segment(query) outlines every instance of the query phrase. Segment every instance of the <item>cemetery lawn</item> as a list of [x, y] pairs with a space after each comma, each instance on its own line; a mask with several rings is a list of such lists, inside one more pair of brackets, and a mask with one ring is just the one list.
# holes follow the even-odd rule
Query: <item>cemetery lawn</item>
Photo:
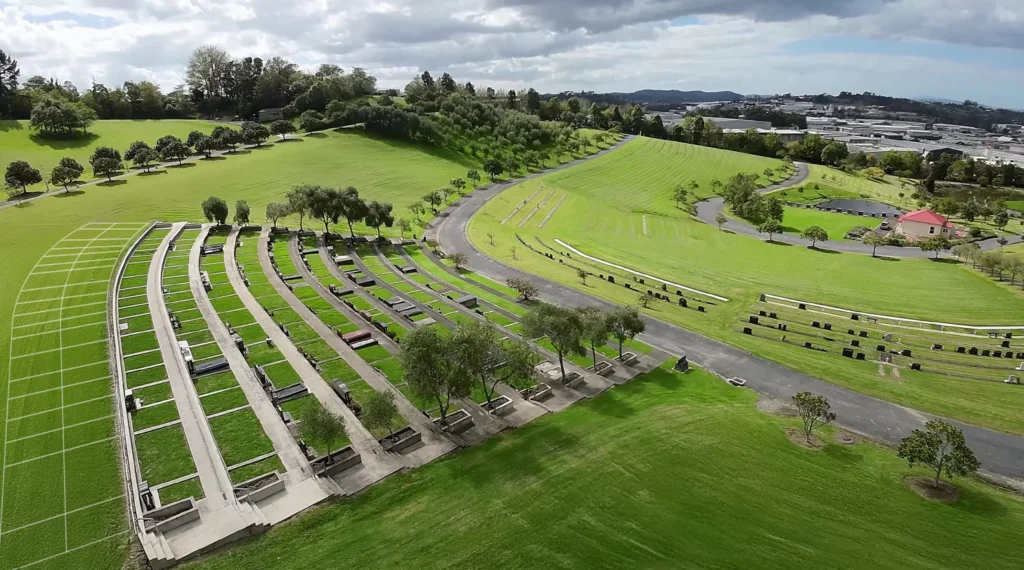
[[[893, 176], [886, 176], [880, 180], [857, 174], [853, 174], [822, 165], [809, 164], [809, 178], [800, 187], [780, 190], [769, 195], [793, 202], [808, 202], [815, 203], [835, 198], [867, 199], [889, 204], [907, 210], [915, 209], [915, 201], [910, 197], [915, 191], [912, 183]], [[905, 195], [899, 198], [901, 192]], [[802, 188], [803, 192], [798, 191]]]
[[[830, 240], [843, 240], [846, 233], [856, 227], [862, 226], [872, 228], [877, 227], [880, 222], [878, 218], [873, 218], [828, 212], [823, 212], [816, 210], [799, 208], [785, 207], [783, 230], [787, 233], [798, 234], [809, 227], [817, 225], [826, 230]], [[828, 249], [828, 243], [818, 243], [818, 247]]]
[[[528, 250], [517, 241], [516, 235], [540, 250], [563, 249], [553, 241], [558, 238], [588, 255], [731, 299], [710, 308], [706, 315], [659, 301], [646, 312], [664, 320], [751, 351], [759, 355], [814, 376], [892, 402], [973, 424], [1024, 435], [1024, 422], [1016, 411], [1024, 404], [1024, 392], [1006, 390], [1002, 383], [967, 380], [927, 373], [904, 374], [900, 380], [879, 376], [876, 365], [808, 351], [767, 339], [752, 338], [740, 333], [737, 327], [761, 292], [857, 310], [947, 322], [992, 325], [1019, 323], [1024, 319], [1024, 293], [1003, 286], [969, 267], [923, 259], [882, 260], [863, 255], [829, 253], [796, 246], [770, 244], [698, 222], [673, 205], [669, 197], [673, 184], [662, 184], [659, 191], [634, 188], [610, 171], [602, 178], [591, 173], [624, 151], [654, 145], [677, 145], [681, 156], [691, 151], [688, 145], [637, 139], [614, 152], [579, 166], [522, 183], [493, 197], [469, 223], [468, 234], [475, 248], [502, 262], [620, 304], [636, 304], [637, 293], [592, 277], [584, 287], [572, 269]], [[652, 151], [635, 153], [637, 179], [644, 172], [671, 168], [671, 156]], [[531, 201], [512, 217], [507, 217], [526, 199]], [[646, 206], [646, 215], [635, 208], [641, 200]], [[579, 170], [586, 185], [572, 177]], [[702, 148], [702, 152], [719, 153], [726, 151]], [[724, 180], [729, 172], [712, 174]], [[595, 274], [603, 271], [597, 267], [589, 267]], [[494, 234], [494, 247], [487, 234]]]
[[971, 480], [958, 480], [962, 499], [952, 506], [927, 502], [905, 487], [904, 476], [924, 473], [910, 469], [890, 451], [866, 442], [847, 447], [834, 442], [832, 428], [819, 432], [827, 447], [813, 452], [790, 443], [784, 430], [800, 422], [768, 415], [755, 409], [756, 396], [696, 370], [685, 375], [659, 369], [606, 393], [418, 469], [392, 477], [357, 497], [314, 509], [258, 537], [188, 566], [207, 569], [258, 567], [270, 560], [279, 568], [452, 567], [563, 568], [629, 567], [650, 568], [687, 567], [723, 568], [790, 567], [796, 559], [809, 566], [893, 568], [903, 569], [944, 567], [1017, 568], [1024, 551], [1024, 503], [1016, 497]]
[[[65, 139], [51, 139], [38, 136], [37, 132], [29, 127], [29, 121], [0, 121], [0, 155], [4, 159], [0, 167], [6, 168], [7, 163], [16, 160], [24, 160], [40, 171], [46, 181], [53, 167], [65, 156], [72, 157], [86, 168], [83, 180], [93, 180], [93, 175], [88, 160], [94, 149], [100, 146], [110, 146], [122, 153], [136, 140], [141, 140], [152, 146], [162, 136], [173, 135], [185, 140], [192, 130], [211, 132], [219, 123], [196, 120], [109, 120], [97, 121], [88, 128], [89, 133], [85, 138]], [[29, 186], [29, 191], [45, 191], [45, 184]]]

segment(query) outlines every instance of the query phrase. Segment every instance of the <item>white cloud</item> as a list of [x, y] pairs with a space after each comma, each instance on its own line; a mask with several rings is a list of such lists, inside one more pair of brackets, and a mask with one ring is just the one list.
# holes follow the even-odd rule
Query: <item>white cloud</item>
[[[829, 36], [939, 41], [972, 46], [1024, 49], [1024, 3], [1017, 0], [863, 0], [852, 2], [821, 2], [814, 0], [438, 0], [428, 3], [409, 0], [309, 0], [295, 3], [265, 0], [0, 0], [0, 48], [19, 59], [23, 79], [36, 74], [71, 80], [84, 89], [93, 77], [108, 84], [147, 78], [168, 89], [181, 82], [190, 51], [207, 42], [219, 45], [238, 57], [279, 55], [310, 68], [321, 62], [366, 67], [385, 85], [400, 87], [418, 70], [450, 71], [457, 80], [506, 87], [532, 85], [543, 91], [582, 89], [630, 91], [638, 88], [730, 89], [742, 92], [809, 92], [865, 90], [904, 95], [935, 95], [1011, 104], [1023, 86], [1021, 74], [934, 57], [894, 54], [796, 54], [785, 47], [791, 42]], [[980, 75], [1000, 76], [999, 82], [978, 82]], [[671, 25], [685, 16], [688, 26]]]

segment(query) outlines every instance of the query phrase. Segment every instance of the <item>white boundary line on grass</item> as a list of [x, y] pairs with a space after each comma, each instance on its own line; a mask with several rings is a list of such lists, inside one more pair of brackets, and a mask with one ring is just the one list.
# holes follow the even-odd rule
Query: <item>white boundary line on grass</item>
[[874, 318], [880, 318], [901, 323], [911, 323], [963, 329], [971, 329], [991, 331], [1008, 330], [1024, 330], [1024, 325], [984, 326], [936, 322], [897, 317], [889, 315], [875, 314], [804, 301], [795, 300], [767, 293], [763, 293], [764, 297], [792, 303], [801, 304], [835, 311], [839, 311]]
[[[11, 533], [43, 523], [53, 520], [60, 517], [70, 514], [66, 512], [56, 515], [9, 530], [3, 531], [3, 534]], [[113, 501], [121, 497], [122, 496], [117, 496], [75, 509], [69, 512], [73, 513], [88, 509], [93, 507]]]
[[[20, 354], [16, 356], [12, 356], [9, 358], [25, 358], [39, 355], [58, 351], [67, 348], [73, 348], [106, 342], [106, 338], [101, 340], [91, 341], [84, 343], [57, 348], [39, 351], [27, 354]], [[57, 332], [56, 330], [51, 332]]]
[[[68, 320], [76, 318], [81, 318], [99, 315], [105, 315], [107, 311], [101, 311], [80, 315], [76, 315], [65, 319], [57, 318], [59, 319], [21, 325], [12, 326], [12, 330], [14, 329], [45, 325], [55, 323], [59, 323], [63, 320]], [[87, 323], [91, 325], [96, 323]], [[132, 317], [124, 317], [128, 319]], [[99, 322], [105, 322], [105, 318], [104, 320]], [[55, 310], [61, 310], [60, 308]]]
[[[46, 334], [50, 334], [57, 331], [48, 330], [40, 332], [16, 336], [12, 336], [12, 340], [13, 340]], [[72, 330], [80, 328], [84, 328], [94, 326], [98, 324], [105, 324], [105, 322], [97, 322], [95, 323], [88, 323], [80, 325], [69, 327], [63, 327], [62, 331], [63, 330]]]
[[[62, 310], [58, 307], [56, 308], [37, 311], [23, 312], [16, 312], [14, 316], [22, 316], [45, 313], [48, 312]], [[70, 305], [63, 308], [67, 309], [72, 309], [81, 307], [85, 307], [95, 305], [105, 305], [105, 302], [94, 302], [82, 303], [75, 305]]]
[[114, 418], [113, 414], [68, 425], [63, 428], [58, 428], [38, 433], [9, 440], [11, 443], [24, 440], [42, 436], [59, 431], [62, 429], [72, 428], [95, 422], [101, 421], [107, 419]]
[[605, 261], [599, 258], [593, 257], [583, 253], [557, 238], [553, 240], [560, 245], [568, 249], [574, 254], [589, 260], [609, 266], [632, 274], [677, 288], [685, 290], [721, 301], [728, 302], [728, 298], [723, 297], [702, 291], [679, 284], [668, 281], [627, 268], [622, 266]]
[[[62, 289], [66, 286], [62, 285], [57, 285], [55, 286], [38, 287], [34, 288], [22, 289], [21, 292], [32, 291], [46, 290], [53, 289]], [[79, 283], [75, 283], [74, 285], [78, 286], [94, 284], [101, 283], [108, 283], [110, 280], [94, 280], [96, 281], [91, 281]]]
[[[25, 301], [19, 301], [15, 303], [16, 306], [24, 304], [44, 302], [59, 301], [62, 297], [52, 297], [54, 298], [37, 299]], [[67, 299], [78, 298], [99, 295], [106, 295], [106, 291], [101, 293], [86, 293], [77, 295], [73, 295], [65, 297]]]
[[[113, 440], [117, 436], [112, 436], [102, 439], [93, 441], [70, 448], [64, 448], [60, 451], [50, 453], [12, 463], [7, 463], [4, 467], [5, 469], [19, 465], [32, 462], [61, 454], [62, 455], [66, 453], [66, 451], [72, 451], [98, 444]], [[62, 432], [65, 430], [62, 427]]]
[[22, 399], [41, 394], [43, 394], [77, 386], [102, 381], [109, 381], [109, 378], [105, 377], [95, 379], [76, 382], [74, 383], [38, 391], [10, 397], [11, 400]]

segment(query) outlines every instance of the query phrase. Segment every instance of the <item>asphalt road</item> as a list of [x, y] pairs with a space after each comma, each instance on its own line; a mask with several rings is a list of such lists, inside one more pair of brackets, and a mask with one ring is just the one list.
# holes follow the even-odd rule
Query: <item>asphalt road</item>
[[[875, 439], [894, 444], [934, 416], [873, 398], [812, 377], [756, 356], [721, 342], [650, 317], [645, 317], [647, 331], [639, 338], [644, 342], [675, 355], [687, 355], [694, 364], [724, 378], [739, 377], [747, 380], [747, 386], [761, 394], [788, 400], [796, 392], [809, 391], [828, 397], [837, 416], [837, 424]], [[486, 201], [504, 190], [529, 178], [540, 176], [543, 172], [505, 183], [483, 187], [466, 197], [433, 227], [428, 229], [427, 235], [438, 240], [444, 250], [464, 252], [468, 257], [467, 267], [503, 284], [509, 277], [529, 278], [539, 286], [541, 299], [565, 306], [596, 305], [610, 308], [612, 304], [563, 285], [526, 273], [490, 258], [478, 251], [470, 244], [466, 232], [469, 220]], [[1009, 477], [1024, 478], [1024, 438], [952, 421], [963, 430], [968, 442], [981, 462], [983, 471]], [[552, 170], [564, 169], [594, 157], [563, 165]]]

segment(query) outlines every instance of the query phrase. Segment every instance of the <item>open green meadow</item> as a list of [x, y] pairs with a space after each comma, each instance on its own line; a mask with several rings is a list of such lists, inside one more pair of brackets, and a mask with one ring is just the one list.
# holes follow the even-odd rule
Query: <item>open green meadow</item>
[[[816, 225], [826, 230], [830, 240], [842, 240], [847, 232], [857, 227], [867, 227], [874, 228], [879, 224], [879, 220], [865, 217], [800, 208], [786, 207], [784, 217], [783, 230], [787, 233], [798, 234], [809, 227]], [[821, 246], [827, 247], [827, 244]]]
[[798, 187], [776, 191], [770, 195], [791, 202], [814, 203], [836, 198], [868, 199], [892, 205], [904, 209], [913, 209], [916, 201], [910, 197], [915, 191], [912, 183], [896, 177], [887, 176], [882, 179], [874, 179], [858, 174], [854, 174], [821, 165], [810, 164], [808, 179]]
[[784, 432], [800, 422], [768, 415], [754, 409], [756, 397], [697, 370], [684, 375], [659, 369], [598, 397], [423, 467], [391, 478], [358, 497], [313, 510], [291, 523], [190, 566], [198, 569], [257, 567], [272, 559], [279, 568], [357, 567], [476, 568], [715, 567], [719, 568], [790, 567], [797, 560], [810, 566], [932, 569], [937, 567], [1016, 568], [1024, 551], [1020, 538], [1024, 507], [1020, 499], [971, 481], [961, 481], [961, 499], [951, 506], [924, 501], [904, 486], [903, 477], [915, 473], [888, 451], [867, 443], [845, 446], [833, 442], [831, 428], [821, 432], [828, 445], [818, 452], [792, 445]]
[[[745, 336], [736, 327], [762, 292], [857, 310], [922, 319], [973, 324], [1014, 324], [1024, 319], [1024, 296], [965, 266], [922, 259], [887, 260], [762, 242], [700, 223], [674, 207], [669, 198], [674, 182], [662, 183], [660, 193], [652, 190], [642, 199], [651, 206], [646, 214], [636, 211], [637, 191], [615, 192], [621, 182], [610, 170], [603, 180], [589, 173], [610, 168], [617, 153], [631, 151], [636, 161], [623, 172], [657, 171], [661, 162], [674, 163], [672, 155], [642, 152], [649, 145], [676, 145], [681, 155], [691, 151], [687, 145], [637, 139], [619, 150], [581, 166], [520, 184], [492, 198], [469, 223], [469, 237], [478, 249], [499, 260], [621, 304], [636, 304], [637, 293], [592, 277], [584, 287], [572, 269], [529, 251], [517, 241], [516, 235], [542, 251], [562, 250], [553, 240], [560, 239], [584, 253], [638, 271], [731, 299], [702, 313], [659, 301], [647, 313], [743, 348], [815, 376], [896, 403], [1009, 432], [1024, 433], [1024, 424], [1014, 410], [1024, 403], [1020, 391], [1008, 391], [1002, 383], [922, 373], [906, 374], [898, 381], [879, 375], [876, 364], [832, 357], [768, 339]], [[613, 271], [608, 267], [590, 266], [595, 274]], [[572, 177], [579, 169], [586, 184]], [[704, 175], [728, 177], [725, 172]]]
[[[50, 171], [64, 156], [73, 158], [87, 168], [82, 180], [88, 181], [94, 178], [88, 160], [93, 150], [100, 146], [110, 146], [123, 153], [133, 141], [141, 140], [152, 146], [160, 137], [173, 134], [184, 141], [192, 130], [197, 130], [208, 133], [213, 131], [218, 123], [196, 120], [109, 120], [95, 122], [88, 130], [88, 135], [80, 138], [66, 139], [41, 137], [29, 125], [28, 121], [0, 121], [0, 167], [6, 168], [7, 163], [17, 160], [27, 161], [43, 175], [44, 180], [48, 179]], [[43, 183], [28, 187], [31, 192], [45, 189]]]

